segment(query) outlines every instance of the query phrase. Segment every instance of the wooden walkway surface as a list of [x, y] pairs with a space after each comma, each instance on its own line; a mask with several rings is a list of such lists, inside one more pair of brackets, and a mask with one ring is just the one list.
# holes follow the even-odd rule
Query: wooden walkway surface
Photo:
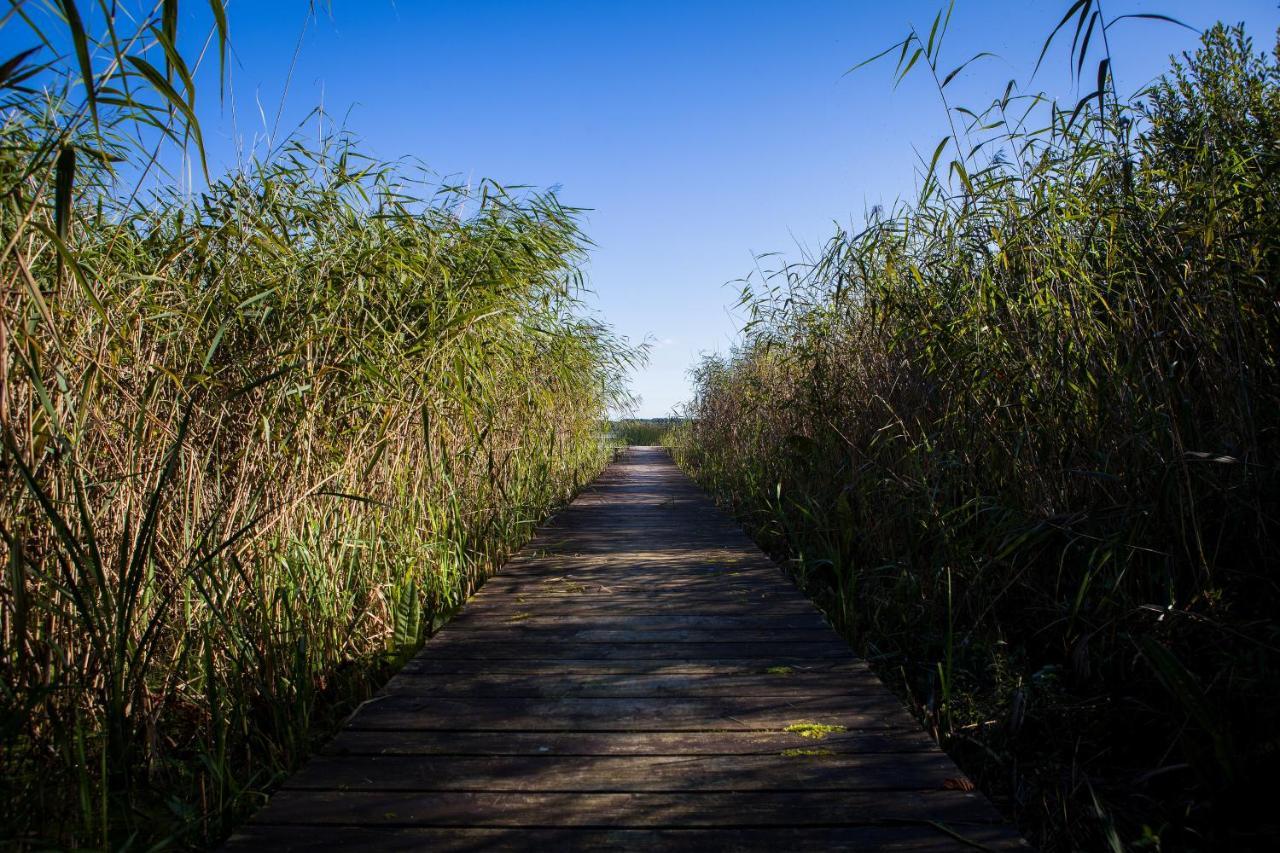
[[503, 568], [436, 637], [229, 841], [228, 850], [609, 850], [652, 849], [798, 851], [1015, 849], [1023, 844], [983, 796], [946, 787], [960, 772], [781, 572], [658, 448], [631, 449]]

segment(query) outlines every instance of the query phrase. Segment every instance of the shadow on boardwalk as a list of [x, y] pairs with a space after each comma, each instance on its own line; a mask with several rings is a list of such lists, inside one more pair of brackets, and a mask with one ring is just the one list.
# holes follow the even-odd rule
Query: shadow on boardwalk
[[228, 843], [228, 850], [565, 850], [569, 849], [824, 850], [956, 850], [1021, 848], [1022, 842], [984, 798], [945, 787], [959, 772], [768, 558], [657, 448], [634, 448], [557, 517], [313, 759]]

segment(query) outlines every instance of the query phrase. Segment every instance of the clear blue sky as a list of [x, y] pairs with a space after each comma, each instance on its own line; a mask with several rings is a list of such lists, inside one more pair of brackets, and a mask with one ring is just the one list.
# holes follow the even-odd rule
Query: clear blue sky
[[[947, 130], [936, 93], [922, 74], [893, 89], [891, 60], [843, 77], [849, 67], [900, 39], [910, 23], [926, 30], [942, 0], [887, 2], [792, 0], [788, 2], [426, 2], [422, 0], [335, 0], [309, 20], [307, 0], [231, 0], [232, 99], [222, 105], [208, 85], [202, 94], [202, 121], [214, 169], [254, 142], [271, 126], [282, 103], [281, 131], [291, 131], [314, 106], [322, 105], [383, 159], [413, 155], [441, 174], [561, 188], [564, 202], [591, 208], [586, 229], [596, 244], [588, 270], [597, 310], [626, 337], [655, 340], [651, 366], [634, 378], [643, 416], [663, 415], [688, 395], [685, 371], [701, 352], [727, 349], [738, 325], [729, 312], [737, 291], [726, 283], [751, 271], [754, 253], [817, 247], [837, 222], [858, 222], [866, 208], [913, 192], [919, 151], [929, 153]], [[957, 101], [979, 107], [1000, 93], [1011, 76], [1026, 82], [1044, 37], [1069, 5], [1068, 0], [958, 0], [944, 54], [944, 65], [983, 49], [998, 53], [953, 83]], [[1160, 11], [1202, 28], [1218, 19], [1246, 21], [1259, 47], [1270, 50], [1280, 18], [1275, 0], [1108, 0], [1106, 15]], [[1120, 89], [1133, 90], [1164, 69], [1169, 54], [1193, 47], [1195, 35], [1166, 24], [1135, 21], [1117, 25], [1111, 38]], [[1064, 49], [1055, 52], [1032, 86], [1075, 103]], [[209, 24], [206, 10], [187, 0], [182, 29], [190, 40]]]

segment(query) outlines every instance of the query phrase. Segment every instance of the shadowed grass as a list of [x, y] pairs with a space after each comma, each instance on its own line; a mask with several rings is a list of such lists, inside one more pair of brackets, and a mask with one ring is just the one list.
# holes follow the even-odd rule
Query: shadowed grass
[[[1072, 64], [1089, 93], [1064, 109], [1011, 88], [983, 110], [946, 106], [955, 128], [923, 166], [919, 198], [871, 218], [863, 233], [838, 233], [817, 260], [746, 282], [744, 341], [729, 357], [707, 359], [695, 370], [696, 398], [669, 442], [678, 461], [740, 514], [765, 546], [789, 561], [799, 579], [973, 776], [1015, 813], [1035, 843], [1050, 851], [1144, 844], [1154, 849], [1270, 847], [1279, 833], [1267, 798], [1280, 710], [1280, 637], [1276, 567], [1280, 562], [1280, 315], [1275, 305], [1280, 257], [1280, 54], [1258, 54], [1240, 30], [1219, 27], [1132, 104], [1114, 96], [1099, 4], [1083, 0], [1064, 18], [1064, 33], [1077, 32]], [[950, 71], [938, 61], [946, 17], [926, 36], [913, 32], [892, 50], [902, 74], [914, 67], [933, 73], [945, 100]]]

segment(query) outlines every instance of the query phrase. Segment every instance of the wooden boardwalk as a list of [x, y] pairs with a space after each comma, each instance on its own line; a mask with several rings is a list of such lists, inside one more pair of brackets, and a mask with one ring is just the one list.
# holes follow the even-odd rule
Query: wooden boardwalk
[[230, 850], [700, 850], [958, 850], [1019, 848], [1023, 844], [982, 795], [947, 788], [961, 774], [780, 571], [659, 449], [634, 448], [549, 524], [367, 705], [228, 842]]

